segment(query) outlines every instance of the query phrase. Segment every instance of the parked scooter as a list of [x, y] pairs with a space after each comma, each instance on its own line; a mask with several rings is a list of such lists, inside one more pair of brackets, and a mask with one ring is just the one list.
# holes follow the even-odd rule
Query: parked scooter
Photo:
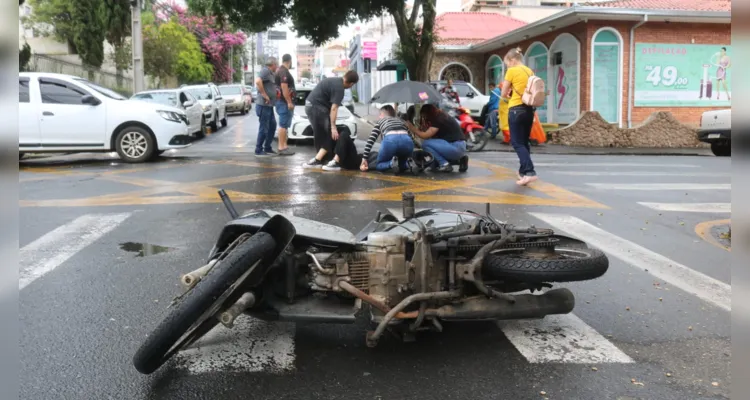
[[474, 152], [481, 151], [486, 145], [490, 139], [490, 135], [481, 124], [479, 124], [471, 117], [470, 110], [456, 103], [444, 95], [444, 99], [440, 107], [450, 115], [456, 118], [460, 125], [461, 129], [465, 136], [467, 151]]

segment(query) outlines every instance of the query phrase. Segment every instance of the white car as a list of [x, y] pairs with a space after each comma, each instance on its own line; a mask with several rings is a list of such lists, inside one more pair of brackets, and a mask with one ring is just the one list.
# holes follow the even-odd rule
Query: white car
[[198, 85], [184, 85], [180, 87], [186, 90], [192, 94], [199, 102], [203, 108], [205, 119], [212, 132], [216, 132], [219, 128], [218, 124], [221, 123], [221, 127], [227, 127], [227, 122], [226, 103], [217, 86], [212, 83]]
[[[453, 80], [453, 86], [459, 96], [460, 105], [463, 107], [468, 108], [473, 119], [479, 123], [483, 123], [487, 113], [486, 107], [489, 101], [489, 96], [482, 93], [469, 82]], [[438, 90], [442, 89], [447, 83], [447, 81], [433, 81], [429, 83]]]
[[723, 110], [716, 110], [706, 111], [702, 113], [700, 125], [698, 132], [698, 140], [702, 142], [709, 143], [712, 151], [715, 156], [727, 157], [731, 156], [731, 109], [725, 109]]
[[144, 162], [170, 149], [189, 147], [192, 140], [188, 133], [187, 117], [183, 111], [177, 108], [138, 101], [129, 100], [115, 92], [78, 77], [62, 74], [21, 72], [19, 76], [19, 154], [22, 158], [25, 152], [105, 152], [116, 151], [125, 162]]
[[136, 100], [165, 105], [181, 109], [186, 113], [188, 124], [188, 133], [198, 138], [204, 137], [206, 130], [206, 121], [201, 104], [188, 91], [181, 89], [165, 89], [161, 90], [151, 90], [137, 93], [131, 97], [131, 100]]
[[[305, 112], [305, 100], [314, 88], [314, 86], [303, 86], [296, 89], [294, 115], [288, 133], [288, 139], [293, 140], [313, 140], [313, 135], [312, 128]], [[350, 133], [352, 138], [356, 138], [357, 132], [357, 120], [351, 112], [344, 106], [338, 108], [337, 120], [336, 125], [339, 133]], [[278, 122], [278, 114], [276, 116]]]

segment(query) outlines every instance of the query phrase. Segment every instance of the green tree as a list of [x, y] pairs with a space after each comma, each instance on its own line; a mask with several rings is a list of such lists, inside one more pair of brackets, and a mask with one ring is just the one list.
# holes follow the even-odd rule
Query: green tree
[[130, 48], [126, 39], [131, 35], [131, 11], [130, 0], [104, 0], [104, 21], [107, 29], [106, 36], [106, 40], [115, 48], [111, 58], [115, 65], [117, 72], [117, 86], [121, 88], [123, 79], [123, 71], [129, 69], [132, 57]]
[[23, 23], [28, 29], [33, 29], [35, 35], [46, 36], [52, 36], [74, 48], [73, 38], [75, 30], [75, 24], [72, 10], [74, 2], [69, 0], [28, 0], [33, 9], [32, 16], [22, 18]]
[[104, 12], [103, 5], [100, 0], [75, 0], [72, 9], [72, 17], [74, 22], [73, 35], [73, 42], [78, 54], [84, 65], [89, 67], [89, 79], [93, 79], [93, 69], [100, 68], [104, 60], [104, 45], [106, 30], [104, 23]]
[[339, 27], [347, 25], [357, 19], [364, 20], [386, 14], [393, 15], [400, 40], [397, 54], [407, 68], [411, 79], [425, 81], [429, 79], [429, 70], [434, 56], [436, 5], [436, 0], [414, 0], [412, 9], [408, 9], [404, 0], [187, 0], [189, 7], [194, 12], [222, 16], [216, 19], [222, 22], [225, 18], [228, 22], [245, 31], [252, 32], [264, 31], [289, 18], [299, 36], [307, 37], [316, 45], [320, 45], [338, 36]]
[[211, 79], [213, 72], [213, 66], [207, 62], [196, 37], [183, 26], [172, 20], [158, 25], [153, 23], [153, 14], [144, 12], [143, 29], [144, 42], [143, 47], [145, 73], [157, 78], [159, 87], [168, 77], [175, 77], [182, 83], [190, 83], [205, 82]]

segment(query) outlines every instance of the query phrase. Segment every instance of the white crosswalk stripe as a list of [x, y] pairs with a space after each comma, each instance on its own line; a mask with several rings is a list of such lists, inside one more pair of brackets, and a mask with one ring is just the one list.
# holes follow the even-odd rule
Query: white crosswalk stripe
[[650, 274], [727, 311], [731, 311], [731, 286], [725, 283], [701, 273], [652, 251], [572, 216], [560, 214], [537, 213], [533, 211], [532, 216], [543, 221], [548, 225], [557, 230], [566, 232], [608, 253], [632, 266], [646, 271]]
[[641, 202], [637, 203], [641, 205], [659, 211], [689, 212], [708, 213], [731, 213], [731, 203], [663, 203]]
[[91, 244], [101, 237], [115, 228], [129, 217], [132, 213], [119, 213], [117, 214], [90, 214], [84, 215], [48, 233], [22, 248], [19, 253], [19, 290], [23, 289], [37, 279], [50, 272], [66, 261], [78, 252]]
[[632, 359], [599, 333], [573, 314], [552, 315], [540, 320], [499, 321], [498, 325], [509, 340], [524, 357], [531, 363], [566, 363], [585, 364], [608, 363], [633, 363]]
[[684, 190], [731, 190], [731, 184], [707, 184], [685, 183], [587, 183], [587, 185], [600, 189], [607, 190], [625, 190], [632, 191], [636, 190], [645, 191]]
[[183, 350], [176, 355], [177, 364], [184, 367], [191, 373], [195, 374], [226, 370], [235, 370], [245, 372], [283, 372], [295, 369], [295, 347], [294, 336], [295, 328], [293, 323], [273, 322], [267, 322], [242, 315], [236, 319], [234, 328], [229, 329], [220, 324], [200, 339], [189, 348]]
[[637, 176], [644, 177], [648, 176], [665, 177], [687, 177], [691, 178], [696, 177], [731, 177], [731, 173], [719, 173], [697, 172], [688, 171], [684, 172], [659, 172], [637, 171], [576, 171], [554, 170], [545, 171], [545, 174], [549, 174], [573, 176]]

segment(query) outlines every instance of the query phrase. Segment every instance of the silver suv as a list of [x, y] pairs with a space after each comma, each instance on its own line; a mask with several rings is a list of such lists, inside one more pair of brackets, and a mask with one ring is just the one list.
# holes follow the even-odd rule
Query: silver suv
[[219, 90], [216, 84], [210, 83], [199, 85], [182, 85], [181, 87], [195, 97], [201, 105], [207, 125], [215, 132], [219, 129], [218, 124], [220, 122], [222, 127], [226, 127], [227, 123], [226, 103]]

